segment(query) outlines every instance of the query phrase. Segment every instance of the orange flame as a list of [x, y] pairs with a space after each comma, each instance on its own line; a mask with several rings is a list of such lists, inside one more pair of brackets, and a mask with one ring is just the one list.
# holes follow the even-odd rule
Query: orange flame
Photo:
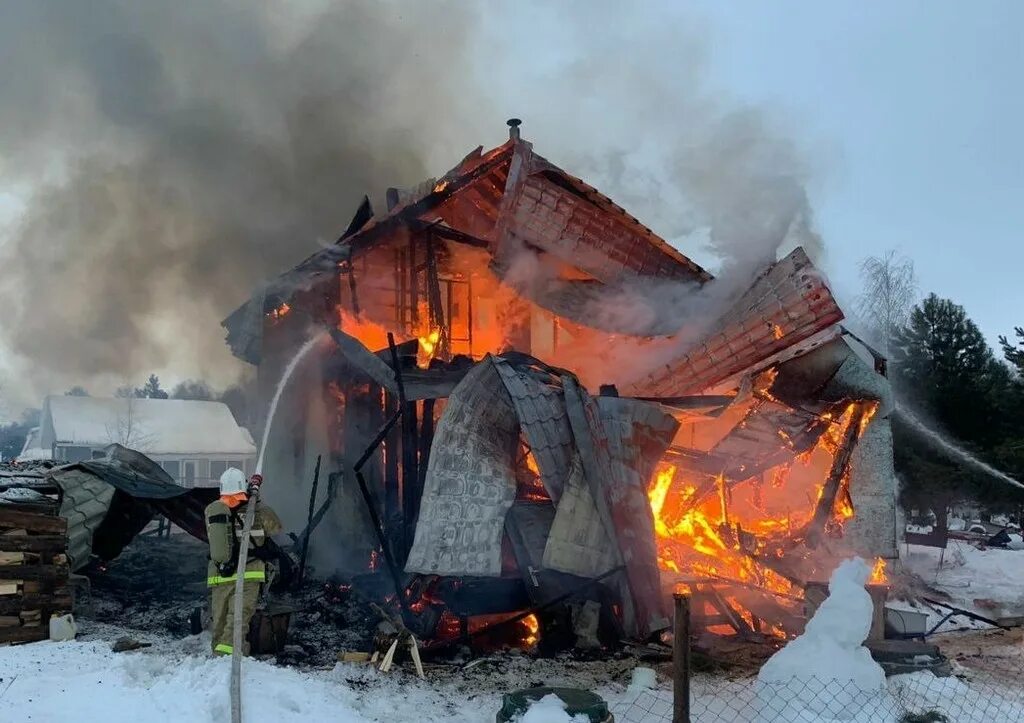
[[875, 561], [869, 581], [869, 584], [885, 584], [887, 581], [886, 571], [887, 563], [883, 558], [879, 557]]
[[527, 646], [534, 646], [539, 640], [539, 634], [540, 626], [538, 618], [535, 614], [531, 614], [522, 619], [523, 626], [526, 628], [527, 632], [524, 642]]
[[423, 336], [418, 336], [417, 366], [421, 368], [428, 368], [436, 352], [441, 333], [439, 329], [435, 328], [428, 332]]
[[[804, 528], [813, 518], [836, 453], [853, 419], [859, 403], [848, 404], [841, 414], [821, 418], [830, 423], [814, 447], [799, 456], [796, 464], [787, 461], [748, 480], [713, 478], [665, 462], [655, 470], [648, 491], [658, 548], [659, 567], [672, 574], [665, 579], [678, 586], [688, 581], [710, 583], [723, 587], [722, 597], [749, 623], [754, 618], [742, 602], [755, 600], [741, 590], [750, 587], [776, 593], [789, 602], [802, 596], [801, 588], [775, 571], [772, 561], [796, 552], [794, 533]], [[855, 512], [849, 494], [849, 479], [842, 481], [826, 531], [836, 535]], [[767, 397], [774, 375], [771, 369], [755, 380], [755, 391]], [[877, 562], [871, 581], [884, 580], [884, 562]], [[787, 446], [796, 446], [795, 439], [780, 429], [778, 436]], [[761, 631], [774, 635], [782, 633], [779, 627], [766, 626], [762, 619]], [[865, 420], [869, 419], [877, 405], [865, 408]], [[796, 571], [805, 561], [794, 560]], [[808, 560], [808, 575], [815, 563]]]
[[388, 329], [379, 324], [359, 316], [354, 315], [343, 308], [339, 307], [339, 321], [338, 328], [358, 340], [371, 351], [378, 351], [388, 347]]

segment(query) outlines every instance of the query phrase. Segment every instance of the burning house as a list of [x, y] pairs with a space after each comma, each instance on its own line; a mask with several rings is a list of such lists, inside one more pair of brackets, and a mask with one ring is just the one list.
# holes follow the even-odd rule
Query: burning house
[[[804, 586], [827, 576], [838, 557], [855, 553], [879, 560], [895, 557], [895, 491], [885, 361], [849, 334], [826, 282], [801, 248], [751, 274], [733, 294], [716, 293], [713, 277], [594, 188], [538, 155], [510, 120], [510, 139], [490, 152], [478, 147], [444, 176], [410, 189], [389, 189], [380, 213], [365, 198], [342, 237], [274, 280], [224, 321], [234, 355], [256, 366], [266, 399], [300, 348], [307, 349], [277, 411], [265, 453], [265, 494], [300, 540], [311, 539], [311, 558], [321, 571], [372, 580], [434, 639], [468, 634], [491, 621], [547, 609], [581, 591], [603, 628], [641, 639], [665, 626], [668, 594], [681, 584], [702, 597], [696, 613], [711, 631], [770, 636], [799, 629]], [[662, 297], [693, 299], [685, 316]]]

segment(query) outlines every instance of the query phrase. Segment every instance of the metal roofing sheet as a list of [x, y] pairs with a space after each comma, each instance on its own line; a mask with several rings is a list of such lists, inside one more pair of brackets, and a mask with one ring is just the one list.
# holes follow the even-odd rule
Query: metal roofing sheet
[[523, 433], [537, 463], [542, 481], [551, 499], [557, 503], [562, 495], [569, 472], [573, 452], [572, 433], [566, 413], [564, 399], [560, 386], [545, 383], [530, 375], [519, 371], [511, 364], [499, 357], [495, 357], [495, 366], [512, 399]]

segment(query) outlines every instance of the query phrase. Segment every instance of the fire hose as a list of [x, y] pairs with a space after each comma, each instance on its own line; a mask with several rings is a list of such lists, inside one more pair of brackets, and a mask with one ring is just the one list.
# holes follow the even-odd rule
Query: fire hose
[[248, 499], [241, 538], [242, 542], [239, 546], [238, 561], [235, 573], [233, 610], [232, 651], [230, 690], [232, 723], [242, 723], [241, 710], [241, 661], [243, 649], [243, 640], [242, 627], [245, 574], [251, 530], [254, 523], [256, 507], [259, 499], [259, 487], [263, 478], [257, 474], [251, 478], [248, 491]]

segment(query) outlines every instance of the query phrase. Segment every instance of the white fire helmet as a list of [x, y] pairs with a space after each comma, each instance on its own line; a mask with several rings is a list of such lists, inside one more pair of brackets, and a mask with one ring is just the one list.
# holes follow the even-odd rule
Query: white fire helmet
[[220, 492], [222, 496], [232, 495], [246, 491], [246, 475], [240, 470], [231, 466], [220, 477]]

